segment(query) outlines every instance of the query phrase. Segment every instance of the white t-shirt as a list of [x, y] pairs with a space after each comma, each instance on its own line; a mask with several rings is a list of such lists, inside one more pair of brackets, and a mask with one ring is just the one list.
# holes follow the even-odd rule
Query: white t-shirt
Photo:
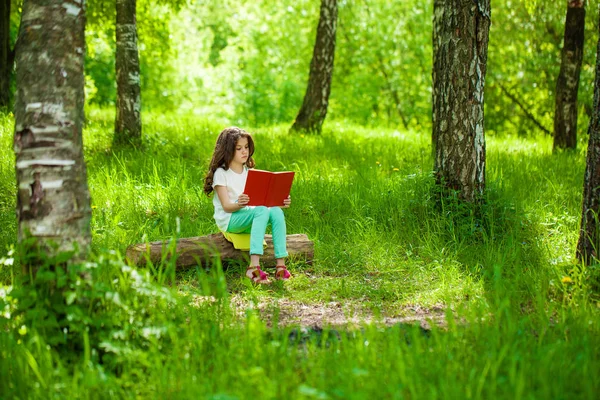
[[[235, 202], [243, 192], [248, 174], [248, 170], [246, 166], [244, 166], [243, 172], [238, 174], [231, 169], [224, 170], [221, 166], [215, 172], [213, 178], [213, 189], [216, 186], [226, 186], [230, 201]], [[214, 218], [218, 227], [222, 231], [226, 231], [230, 221], [231, 213], [226, 212], [223, 208], [216, 190], [213, 196], [214, 214]]]

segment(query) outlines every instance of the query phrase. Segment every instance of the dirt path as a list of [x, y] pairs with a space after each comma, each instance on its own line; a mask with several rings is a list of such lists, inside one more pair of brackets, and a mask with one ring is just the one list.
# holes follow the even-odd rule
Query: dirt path
[[254, 305], [238, 296], [233, 296], [230, 303], [242, 316], [248, 308], [255, 308], [260, 314], [262, 319], [266, 321], [270, 327], [276, 318], [280, 327], [294, 325], [321, 329], [325, 327], [357, 327], [361, 325], [373, 323], [388, 326], [404, 323], [413, 324], [418, 324], [424, 329], [429, 330], [432, 324], [442, 328], [446, 326], [445, 309], [441, 306], [426, 308], [418, 306], [408, 306], [393, 315], [385, 316], [376, 316], [370, 310], [347, 306], [339, 302], [333, 302], [322, 304], [308, 304], [287, 299], [281, 299], [262, 302]]

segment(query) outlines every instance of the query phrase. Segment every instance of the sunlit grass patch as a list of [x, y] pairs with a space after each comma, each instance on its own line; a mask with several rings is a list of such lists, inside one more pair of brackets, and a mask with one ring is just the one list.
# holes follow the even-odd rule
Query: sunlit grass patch
[[[292, 191], [293, 205], [286, 213], [289, 233], [306, 233], [315, 243], [315, 261], [312, 266], [295, 265], [297, 275], [309, 275], [317, 281], [306, 290], [292, 291], [287, 295], [307, 301], [324, 301], [335, 298], [377, 305], [422, 302], [431, 304], [483, 297], [484, 284], [500, 271], [520, 286], [532, 286], [538, 275], [529, 276], [528, 271], [550, 271], [556, 266], [572, 262], [580, 204], [578, 168], [565, 169], [563, 165], [571, 163], [583, 168], [583, 158], [580, 153], [551, 155], [549, 138], [526, 139], [515, 136], [490, 137], [487, 161], [488, 204], [482, 212], [449, 203], [439, 205], [430, 173], [432, 162], [429, 136], [419, 132], [377, 128], [364, 128], [333, 121], [327, 124], [322, 135], [289, 134], [285, 125], [251, 130], [255, 138], [257, 167], [272, 170], [293, 169], [297, 174]], [[84, 135], [93, 213], [92, 226], [94, 248], [98, 253], [112, 248], [123, 254], [127, 246], [139, 242], [216, 233], [211, 202], [202, 192], [203, 180], [216, 137], [222, 126], [190, 114], [146, 113], [144, 117], [144, 140], [142, 149], [111, 148], [113, 110], [90, 109]], [[10, 209], [6, 206], [1, 217], [7, 219], [6, 244], [15, 243], [10, 235], [16, 228]], [[10, 160], [2, 162], [6, 182], [14, 182]], [[10, 120], [6, 120], [2, 143], [9, 145]], [[336, 280], [346, 280], [343, 288]]]

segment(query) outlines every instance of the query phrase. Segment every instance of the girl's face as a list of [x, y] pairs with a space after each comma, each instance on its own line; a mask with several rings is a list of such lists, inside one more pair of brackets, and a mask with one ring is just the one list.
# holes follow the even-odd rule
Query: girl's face
[[232, 163], [242, 164], [241, 165], [245, 164], [248, 159], [249, 155], [249, 148], [248, 139], [245, 137], [241, 137], [236, 144], [235, 152]]

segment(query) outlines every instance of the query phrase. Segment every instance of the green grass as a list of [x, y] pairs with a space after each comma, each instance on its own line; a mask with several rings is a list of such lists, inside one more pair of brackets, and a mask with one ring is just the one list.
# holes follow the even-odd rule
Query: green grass
[[[521, 138], [508, 135], [487, 137], [487, 202], [479, 210], [438, 196], [430, 173], [432, 164], [429, 133], [360, 128], [340, 122], [329, 122], [321, 136], [289, 135], [285, 125], [254, 131], [257, 168], [273, 170], [293, 169], [297, 173], [292, 192], [293, 205], [286, 212], [289, 233], [305, 233], [316, 243], [314, 264], [291, 263], [294, 280], [268, 288], [247, 286], [241, 278], [241, 267], [185, 270], [174, 275], [169, 264], [138, 271], [147, 283], [141, 291], [119, 259], [130, 244], [146, 241], [216, 233], [211, 200], [202, 193], [203, 179], [216, 137], [223, 126], [191, 116], [170, 114], [144, 114], [144, 150], [111, 150], [112, 112], [91, 109], [84, 139], [92, 204], [93, 259], [101, 265], [93, 275], [103, 292], [120, 293], [120, 305], [98, 296], [97, 308], [86, 309], [101, 320], [110, 314], [115, 319], [100, 329], [89, 322], [89, 335], [69, 331], [69, 345], [45, 346], [54, 334], [27, 326], [28, 316], [16, 313], [3, 323], [8, 334], [0, 336], [0, 397], [70, 397], [215, 398], [594, 398], [599, 388], [600, 321], [598, 317], [598, 268], [578, 268], [574, 258], [580, 218], [584, 151], [552, 155], [550, 137]], [[277, 329], [259, 318], [257, 304], [269, 304], [274, 319], [277, 315], [276, 301], [281, 300], [314, 306], [341, 303], [348, 312], [369, 313], [380, 323], [303, 332], [293, 326]], [[14, 245], [16, 237], [14, 164], [11, 118], [1, 119], [0, 186], [0, 250]], [[409, 315], [411, 308], [437, 306], [446, 309], [447, 325], [424, 332], [420, 327], [403, 324], [385, 327], [383, 318]], [[11, 267], [0, 269], [0, 280], [11, 285]], [[166, 286], [171, 297], [165, 301], [154, 298]], [[242, 310], [229, 306], [231, 296], [246, 306]]]

